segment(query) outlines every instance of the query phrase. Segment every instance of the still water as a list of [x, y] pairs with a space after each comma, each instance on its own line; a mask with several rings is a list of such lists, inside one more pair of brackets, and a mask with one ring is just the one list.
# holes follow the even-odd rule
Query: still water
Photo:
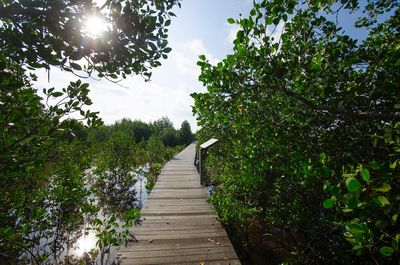
[[[97, 249], [96, 242], [97, 242], [96, 231], [90, 230], [85, 232], [84, 228], [82, 231], [82, 236], [78, 238], [72, 250], [68, 253], [79, 258], [80, 257], [92, 250]], [[142, 207], [144, 202], [148, 196], [148, 192], [146, 188], [147, 178], [143, 174], [139, 174], [135, 176], [137, 181], [132, 188], [136, 193], [135, 200], [140, 208]], [[143, 169], [145, 171], [149, 170], [146, 165]], [[109, 252], [115, 252], [115, 248], [114, 250]], [[111, 255], [116, 253], [110, 253]], [[97, 264], [100, 261], [96, 261]]]
[[[83, 229], [82, 234], [76, 241], [73, 248], [68, 254], [73, 256], [79, 259], [80, 258], [87, 253], [93, 250], [99, 250], [96, 244], [98, 239], [96, 236], [96, 232], [92, 230], [86, 231]], [[136, 174], [136, 181], [135, 185], [130, 188], [136, 192], [135, 201], [137, 202], [138, 208], [142, 207], [144, 202], [148, 196], [148, 192], [146, 188], [147, 179], [143, 173], [141, 174]], [[99, 254], [94, 262], [97, 264], [105, 265], [108, 264], [116, 264], [117, 256], [117, 247], [112, 247], [107, 250], [106, 256], [102, 263], [100, 259], [101, 253]], [[141, 168], [142, 172], [148, 172], [148, 166], [146, 165]], [[104, 218], [104, 216], [100, 214], [100, 219]]]
[[[118, 264], [117, 259], [117, 247], [105, 246], [100, 249], [96, 244], [98, 241], [97, 234], [99, 231], [90, 230], [90, 223], [87, 221], [78, 226], [77, 230], [73, 231], [74, 236], [70, 237], [59, 246], [59, 251], [55, 259], [53, 255], [46, 260], [43, 264], [90, 264], [101, 265]], [[131, 186], [124, 186], [130, 191], [130, 194], [134, 194], [134, 198], [129, 199], [139, 210], [148, 196], [148, 191], [146, 188], [147, 181], [146, 174], [150, 168], [147, 164], [138, 168], [132, 173], [136, 182]], [[52, 253], [52, 246], [51, 242], [55, 239], [51, 235], [50, 230], [50, 237], [43, 237], [37, 234], [32, 234], [32, 238], [39, 238], [38, 244], [32, 248], [30, 253]], [[110, 215], [105, 213], [110, 205], [102, 204], [96, 195], [87, 199], [94, 201], [95, 204], [102, 207], [95, 217], [104, 223], [110, 218]], [[92, 168], [85, 172], [87, 182], [85, 186], [88, 190], [95, 183], [98, 177]], [[30, 255], [27, 251], [20, 256], [20, 264], [31, 264], [37, 262], [32, 260]], [[108, 230], [113, 229], [121, 232], [121, 228], [113, 226]], [[124, 223], [117, 219], [117, 226]], [[117, 205], [120, 203], [117, 200]]]

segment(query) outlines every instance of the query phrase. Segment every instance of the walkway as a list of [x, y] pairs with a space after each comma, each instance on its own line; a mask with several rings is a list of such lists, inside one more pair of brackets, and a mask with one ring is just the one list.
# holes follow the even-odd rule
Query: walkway
[[218, 221], [211, 205], [207, 203], [208, 194], [200, 184], [199, 176], [193, 164], [196, 145], [192, 144], [185, 149], [165, 165], [155, 186], [149, 196], [142, 209], [142, 225], [133, 227], [131, 231], [138, 241], [120, 249], [119, 254], [122, 264], [195, 264], [199, 265], [218, 264], [241, 264], [224, 230]]

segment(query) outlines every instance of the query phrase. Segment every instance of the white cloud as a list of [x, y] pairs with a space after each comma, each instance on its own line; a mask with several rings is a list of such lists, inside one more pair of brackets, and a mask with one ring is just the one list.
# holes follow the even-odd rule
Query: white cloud
[[[118, 95], [117, 90], [107, 88], [107, 84], [103, 83], [95, 86], [96, 91], [92, 88], [91, 97], [94, 103], [93, 106], [94, 109], [101, 109], [100, 115], [106, 123], [111, 123], [122, 118], [127, 117], [131, 119], [139, 119], [147, 122], [156, 120], [164, 116], [168, 116], [177, 128], [178, 128], [184, 119], [190, 120], [193, 119], [191, 113], [191, 106], [193, 103], [189, 93], [195, 89], [186, 86], [185, 84], [178, 84], [174, 87], [166, 86], [156, 82], [151, 82], [144, 85], [139, 85], [134, 88], [129, 89], [125, 89], [123, 95]], [[196, 127], [192, 120], [192, 127]]]
[[233, 42], [236, 38], [237, 32], [239, 31], [240, 27], [239, 25], [235, 24], [228, 24], [227, 22], [226, 26], [228, 27], [228, 33], [226, 38], [226, 42], [230, 44], [234, 43]]
[[271, 25], [267, 27], [266, 32], [267, 36], [268, 36], [272, 39], [273, 37], [273, 42], [275, 43], [279, 41], [284, 30], [285, 22], [282, 20], [281, 20], [278, 25]]
[[[138, 119], [147, 122], [154, 121], [164, 116], [168, 116], [178, 129], [184, 120], [188, 120], [191, 125], [193, 131], [198, 129], [195, 119], [192, 114], [192, 106], [194, 103], [190, 95], [192, 92], [204, 92], [205, 88], [201, 86], [198, 80], [200, 69], [196, 64], [199, 59], [197, 55], [204, 54], [211, 63], [215, 64], [220, 61], [209, 52], [202, 39], [194, 38], [183, 42], [172, 44], [173, 50], [170, 54], [168, 60], [162, 61], [163, 65], [153, 71], [152, 82], [145, 82], [143, 78], [138, 76], [129, 77], [118, 85], [104, 79], [99, 81], [92, 79], [84, 79], [81, 81], [90, 83], [90, 97], [94, 104], [88, 107], [93, 111], [100, 111], [100, 117], [104, 120], [107, 125], [123, 118]], [[70, 81], [77, 81], [78, 77], [68, 72], [62, 71], [57, 68], [52, 68], [50, 74], [50, 82], [48, 82], [46, 71], [37, 71], [38, 79], [34, 86], [40, 89], [52, 87], [59, 89], [67, 86]]]
[[204, 54], [208, 53], [207, 49], [206, 49], [202, 40], [200, 39], [193, 39], [188, 41], [183, 45], [187, 48], [188, 48], [190, 52], [200, 54]]
[[171, 59], [176, 66], [178, 70], [185, 74], [189, 74], [197, 80], [197, 78], [200, 74], [200, 67], [196, 64], [199, 60], [198, 55], [205, 55], [211, 64], [216, 64], [220, 61], [211, 54], [206, 48], [202, 40], [200, 39], [192, 39], [182, 44], [180, 49], [175, 49], [172, 53]]

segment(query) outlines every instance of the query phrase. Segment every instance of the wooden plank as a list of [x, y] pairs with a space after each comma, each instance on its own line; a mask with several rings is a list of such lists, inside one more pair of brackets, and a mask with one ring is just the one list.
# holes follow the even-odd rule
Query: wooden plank
[[199, 254], [199, 250], [200, 251], [204, 254], [212, 254], [230, 252], [231, 250], [229, 245], [223, 245], [225, 246], [213, 247], [207, 247], [185, 248], [178, 249], [160, 250], [157, 249], [155, 250], [150, 249], [145, 252], [142, 251], [138, 252], [126, 252], [125, 254], [127, 258], [133, 258], [156, 257], [169, 257], [173, 256], [194, 255]]
[[212, 210], [212, 208], [207, 205], [203, 203], [199, 204], [191, 204], [187, 205], [183, 204], [179, 205], [164, 204], [160, 204], [156, 203], [158, 204], [152, 204], [146, 205], [142, 208], [142, 212], [143, 210], [152, 209], [167, 209], [171, 211], [188, 210], [197, 210], [195, 209], [202, 210], [206, 209], [208, 210]]
[[178, 233], [160, 234], [162, 233], [156, 234], [152, 234], [136, 235], [134, 231], [133, 234], [134, 234], [136, 239], [141, 240], [150, 240], [154, 242], [160, 239], [162, 240], [163, 239], [168, 240], [172, 239], [203, 238], [210, 238], [217, 237], [226, 236], [226, 234], [223, 230], [223, 232], [206, 232], [208, 233], [203, 232], [195, 233], [197, 232], [188, 233], [182, 234], [184, 233]]
[[190, 221], [182, 220], [164, 220], [166, 219], [158, 220], [152, 220], [150, 219], [142, 223], [142, 225], [139, 229], [135, 227], [133, 228], [134, 230], [145, 229], [148, 227], [154, 227], [160, 229], [160, 230], [169, 229], [169, 227], [183, 227], [181, 228], [190, 227], [199, 227], [208, 226], [206, 227], [221, 226], [218, 222], [213, 221], [215, 220], [207, 220], [199, 222], [199, 221], [195, 222], [195, 220], [188, 220]]
[[200, 229], [206, 228], [211, 229], [215, 229], [220, 228], [218, 229], [223, 229], [223, 227], [219, 224], [212, 223], [208, 222], [199, 223], [199, 224], [192, 223], [188, 224], [182, 223], [168, 223], [170, 222], [163, 223], [159, 223], [155, 222], [151, 223], [152, 222], [146, 222], [142, 227], [141, 225], [140, 229], [134, 229], [134, 231], [158, 230], [160, 231], [167, 230], [179, 230]]
[[202, 227], [198, 227], [190, 226], [185, 228], [181, 228], [180, 226], [173, 227], [168, 225], [167, 229], [160, 229], [160, 227], [157, 231], [154, 226], [154, 229], [139, 229], [134, 231], [135, 236], [136, 235], [149, 235], [166, 234], [180, 234], [203, 233], [221, 233], [225, 231], [220, 227], [214, 226], [216, 227], [208, 227], [204, 226]]
[[170, 205], [175, 205], [175, 203], [180, 203], [176, 205], [181, 205], [181, 203], [186, 204], [195, 204], [202, 203], [202, 202], [207, 204], [208, 205], [209, 205], [208, 202], [202, 199], [189, 199], [184, 201], [177, 199], [163, 200], [165, 199], [153, 199], [151, 200], [147, 200], [145, 203], [145, 205], [152, 203], [156, 203], [163, 204], [167, 203]]
[[178, 246], [174, 248], [164, 249], [144, 249], [147, 251], [140, 250], [136, 250], [128, 251], [124, 252], [127, 258], [132, 257], [153, 257], [172, 256], [186, 254], [198, 254], [200, 250], [203, 253], [222, 253], [232, 251], [229, 244], [224, 245], [216, 246], [188, 246], [182, 247]]
[[192, 191], [191, 193], [190, 191], [186, 192], [181, 192], [177, 191], [173, 192], [173, 190], [167, 191], [163, 190], [165, 189], [161, 189], [155, 193], [154, 194], [149, 196], [149, 199], [152, 198], [175, 199], [200, 199], [202, 198], [206, 200], [208, 198], [207, 194], [200, 192]]
[[212, 206], [207, 202], [208, 194], [200, 184], [198, 172], [193, 165], [194, 153], [194, 145], [190, 145], [166, 164], [162, 170], [154, 187], [142, 209], [141, 225], [132, 227], [129, 232], [139, 241], [129, 243], [128, 246], [119, 248], [120, 264], [202, 264], [240, 264], [232, 245], [217, 217]]
[[206, 149], [210, 147], [219, 141], [218, 139], [213, 138], [200, 145], [200, 148]]
[[132, 262], [131, 264], [161, 264], [170, 263], [177, 264], [185, 262], [196, 262], [199, 264], [203, 262], [208, 265], [208, 261], [225, 261], [229, 262], [230, 259], [235, 260], [237, 259], [236, 255], [230, 251], [231, 252], [209, 254], [205, 253], [190, 255], [180, 255], [161, 257], [147, 257], [143, 258], [139, 257], [132, 257], [131, 259], [127, 258], [122, 260], [122, 261], [126, 260]]
[[213, 237], [207, 238], [203, 237], [199, 238], [170, 239], [160, 239], [156, 241], [141, 241], [133, 243], [129, 243], [128, 247], [121, 247], [120, 251], [121, 253], [129, 251], [144, 251], [152, 249], [170, 249], [191, 248], [202, 247], [206, 246], [211, 247], [217, 247], [221, 245], [227, 245], [231, 246], [229, 239], [225, 236], [221, 236], [219, 237]]

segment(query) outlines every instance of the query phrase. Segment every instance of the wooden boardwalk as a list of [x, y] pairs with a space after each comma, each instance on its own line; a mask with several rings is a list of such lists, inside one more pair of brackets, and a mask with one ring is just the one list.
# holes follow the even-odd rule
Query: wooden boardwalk
[[195, 145], [191, 144], [165, 165], [155, 186], [149, 196], [142, 209], [142, 225], [133, 227], [130, 232], [138, 241], [120, 249], [119, 254], [121, 264], [195, 264], [199, 265], [218, 264], [241, 264], [225, 231], [218, 221], [211, 205], [207, 203], [208, 194], [200, 184], [199, 176], [194, 165]]

